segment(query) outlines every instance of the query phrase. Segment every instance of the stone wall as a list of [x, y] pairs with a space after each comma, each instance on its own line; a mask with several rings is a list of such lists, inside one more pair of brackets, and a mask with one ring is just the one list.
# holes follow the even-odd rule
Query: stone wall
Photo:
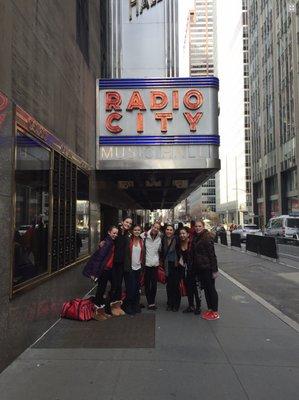
[[[75, 267], [45, 281], [29, 291], [10, 298], [12, 245], [12, 224], [13, 128], [13, 104], [17, 104], [67, 145], [72, 150], [90, 164], [93, 170], [95, 165], [95, 88], [96, 78], [101, 76], [100, 65], [100, 30], [100, 0], [89, 0], [89, 62], [86, 62], [76, 41], [76, 0], [0, 0], [0, 91], [6, 96], [1, 96], [0, 105], [0, 159], [0, 235], [2, 245], [0, 251], [0, 370], [6, 366], [21, 352], [44, 332], [58, 317], [63, 301], [76, 296], [80, 296], [90, 289], [90, 283], [81, 276], [81, 267]], [[97, 240], [96, 223], [101, 217], [97, 190], [91, 192], [91, 215], [92, 241], [95, 247]], [[95, 174], [91, 173], [91, 187], [95, 187]], [[4, 110], [4, 102], [7, 97], [8, 103]]]

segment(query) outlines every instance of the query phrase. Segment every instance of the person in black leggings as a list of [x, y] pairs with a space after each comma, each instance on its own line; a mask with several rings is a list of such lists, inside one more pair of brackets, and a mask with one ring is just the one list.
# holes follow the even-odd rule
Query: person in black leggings
[[208, 310], [201, 314], [202, 318], [209, 320], [214, 320], [219, 319], [220, 316], [218, 312], [218, 294], [215, 285], [215, 280], [218, 275], [217, 259], [215, 254], [213, 236], [205, 229], [205, 225], [203, 221], [197, 221], [195, 224], [195, 233], [192, 241], [191, 250], [192, 268], [199, 277], [204, 291]]

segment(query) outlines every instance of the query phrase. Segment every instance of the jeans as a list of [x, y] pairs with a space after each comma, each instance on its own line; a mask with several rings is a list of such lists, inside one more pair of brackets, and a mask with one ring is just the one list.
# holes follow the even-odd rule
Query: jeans
[[194, 298], [195, 300], [196, 308], [199, 309], [201, 308], [201, 288], [199, 288], [199, 293], [198, 290], [197, 284], [201, 285], [200, 284], [200, 279], [198, 273], [192, 270], [187, 270], [185, 280], [187, 288], [188, 306], [194, 308]]
[[182, 270], [180, 267], [176, 267], [174, 263], [175, 262], [168, 262], [168, 274], [166, 287], [167, 295], [167, 305], [172, 308], [178, 310], [180, 306], [181, 298], [180, 290], [179, 289], [179, 284], [180, 280], [182, 277]]
[[137, 270], [133, 270], [124, 273], [125, 284], [126, 288], [126, 298], [124, 304], [124, 309], [129, 311], [130, 312], [135, 312], [139, 310], [140, 296], [140, 279], [141, 269]]
[[201, 281], [202, 286], [204, 290], [206, 301], [208, 308], [209, 309], [213, 311], [218, 311], [218, 294], [215, 287], [215, 279], [213, 279], [212, 272], [211, 270], [204, 270], [199, 272], [199, 276]]
[[[98, 306], [104, 305], [109, 308], [109, 305], [111, 301], [111, 297], [113, 297], [114, 289], [115, 289], [113, 277], [112, 269], [107, 269], [109, 270], [104, 270], [99, 280], [95, 297], [95, 304]], [[104, 296], [108, 281], [111, 285], [111, 289], [109, 295], [107, 299], [104, 299]]]
[[124, 276], [124, 267], [123, 263], [114, 263], [112, 270], [113, 275], [114, 289], [111, 300], [113, 301], [117, 301], [121, 300], [122, 296], [122, 284]]
[[155, 300], [157, 291], [157, 267], [150, 267], [146, 266], [145, 269], [145, 279], [144, 277], [145, 285], [145, 293], [148, 305], [152, 305], [155, 304]]

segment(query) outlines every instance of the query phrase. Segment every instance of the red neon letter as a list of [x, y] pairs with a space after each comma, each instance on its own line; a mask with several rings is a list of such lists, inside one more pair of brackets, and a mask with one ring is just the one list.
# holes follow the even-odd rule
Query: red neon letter
[[112, 111], [113, 108], [116, 111], [121, 111], [121, 110], [120, 106], [122, 101], [121, 97], [119, 93], [115, 91], [110, 91], [112, 92], [106, 92], [106, 100], [105, 98], [106, 106], [106, 111]]
[[138, 112], [137, 115], [137, 131], [138, 133], [142, 133], [143, 131], [143, 113]]
[[166, 133], [168, 128], [168, 125], [167, 120], [172, 120], [173, 116], [172, 117], [172, 113], [156, 113], [155, 115], [155, 119], [157, 120], [161, 120], [161, 131], [162, 133]]
[[178, 90], [174, 90], [172, 94], [173, 110], [178, 110], [179, 108], [179, 99]]
[[112, 123], [114, 120], [119, 121], [122, 117], [122, 115], [118, 113], [114, 112], [115, 113], [112, 113], [107, 116], [105, 125], [106, 129], [112, 133], [116, 133], [115, 134], [122, 132], [122, 128], [120, 126], [116, 125], [112, 125]]
[[[193, 110], [200, 108], [203, 103], [203, 96], [201, 92], [197, 90], [193, 89], [191, 90], [189, 90], [185, 95], [183, 100], [184, 104], [188, 109]], [[193, 102], [190, 100], [194, 97], [196, 101], [194, 102]]]
[[164, 92], [160, 91], [150, 91], [151, 94], [150, 99], [151, 97], [150, 105], [150, 109], [153, 110], [161, 110], [167, 106], [168, 102], [167, 96]]
[[189, 112], [185, 112], [183, 113], [189, 125], [191, 133], [192, 132], [196, 132], [197, 129], [197, 125], [203, 114], [202, 112], [197, 112], [193, 117]]
[[137, 91], [133, 91], [126, 110], [129, 111], [134, 110], [132, 109], [146, 110], [146, 109], [141, 96], [139, 92]]

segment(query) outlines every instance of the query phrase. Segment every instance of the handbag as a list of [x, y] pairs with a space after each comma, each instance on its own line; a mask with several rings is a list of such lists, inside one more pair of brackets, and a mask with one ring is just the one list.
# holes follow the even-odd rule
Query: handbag
[[163, 284], [167, 283], [166, 282], [166, 277], [165, 270], [162, 266], [158, 266], [156, 271], [157, 277], [157, 281]]
[[71, 300], [64, 303], [62, 308], [61, 317], [75, 320], [84, 321], [88, 321], [92, 319], [94, 315], [95, 311], [95, 307], [93, 302], [92, 302], [90, 298], [87, 299], [83, 299], [77, 298], [72, 300]]
[[187, 289], [186, 284], [184, 279], [180, 279], [179, 284], [179, 289], [181, 297], [183, 297], [187, 296]]

